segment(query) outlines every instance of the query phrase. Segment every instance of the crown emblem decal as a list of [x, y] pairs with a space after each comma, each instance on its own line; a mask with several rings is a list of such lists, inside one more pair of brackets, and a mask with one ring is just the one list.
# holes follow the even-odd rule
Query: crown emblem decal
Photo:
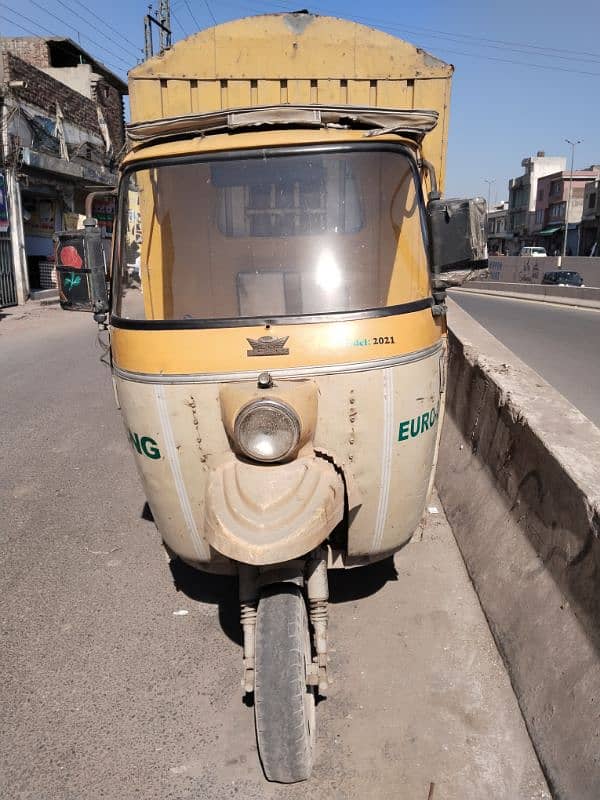
[[262, 356], [285, 355], [289, 355], [289, 348], [285, 347], [287, 341], [289, 337], [287, 336], [279, 338], [267, 335], [257, 339], [247, 338], [249, 344], [251, 349], [247, 351], [247, 356]]

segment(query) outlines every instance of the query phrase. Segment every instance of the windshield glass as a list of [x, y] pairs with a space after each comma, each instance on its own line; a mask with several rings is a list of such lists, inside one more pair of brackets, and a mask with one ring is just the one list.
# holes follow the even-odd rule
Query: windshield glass
[[161, 164], [127, 174], [121, 196], [121, 241], [118, 253], [120, 268], [115, 309], [117, 317], [166, 320], [296, 316], [352, 311], [394, 305], [429, 296], [429, 282], [420, 197], [411, 160], [399, 149], [374, 149], [289, 154], [262, 150], [256, 156]]

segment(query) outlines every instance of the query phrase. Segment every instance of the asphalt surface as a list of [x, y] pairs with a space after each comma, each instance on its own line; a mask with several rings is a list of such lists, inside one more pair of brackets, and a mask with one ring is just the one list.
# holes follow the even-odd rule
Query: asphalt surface
[[600, 427], [600, 311], [586, 310], [527, 300], [519, 300], [466, 293], [451, 291], [451, 298], [526, 363], [535, 370], [587, 416], [591, 421]]
[[326, 800], [482, 800], [550, 799], [505, 671], [438, 501], [434, 497], [425, 527], [394, 561], [331, 576], [332, 687], [328, 698], [318, 704], [318, 757], [310, 784], [282, 786], [265, 782], [256, 753], [252, 708], [242, 704], [240, 635], [235, 581], [168, 564], [153, 523], [143, 518], [144, 499], [113, 397], [108, 368], [100, 363], [93, 322], [85, 315], [32, 307], [0, 313], [0, 366], [2, 374], [0, 584], [2, 603], [0, 658], [0, 796], [4, 800], [192, 800], [320, 797]]

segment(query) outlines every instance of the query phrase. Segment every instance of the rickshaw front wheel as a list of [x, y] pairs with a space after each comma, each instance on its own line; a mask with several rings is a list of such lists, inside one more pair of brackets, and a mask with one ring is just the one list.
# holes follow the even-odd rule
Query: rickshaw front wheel
[[259, 599], [256, 626], [255, 676], [254, 708], [258, 749], [265, 774], [268, 780], [286, 783], [308, 780], [312, 769], [315, 737], [315, 688], [306, 684], [311, 661], [311, 647], [306, 606], [301, 590], [295, 584], [279, 584], [266, 588]]

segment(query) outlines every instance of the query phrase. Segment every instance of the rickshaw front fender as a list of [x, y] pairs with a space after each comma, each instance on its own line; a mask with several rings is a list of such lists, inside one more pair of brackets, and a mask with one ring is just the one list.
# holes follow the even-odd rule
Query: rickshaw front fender
[[331, 463], [316, 455], [299, 458], [289, 463], [273, 465], [260, 465], [248, 463], [233, 457], [212, 470], [207, 485], [206, 508], [204, 536], [211, 546], [224, 556], [246, 564], [265, 565], [288, 561], [306, 554], [326, 539], [344, 516], [344, 483]]

